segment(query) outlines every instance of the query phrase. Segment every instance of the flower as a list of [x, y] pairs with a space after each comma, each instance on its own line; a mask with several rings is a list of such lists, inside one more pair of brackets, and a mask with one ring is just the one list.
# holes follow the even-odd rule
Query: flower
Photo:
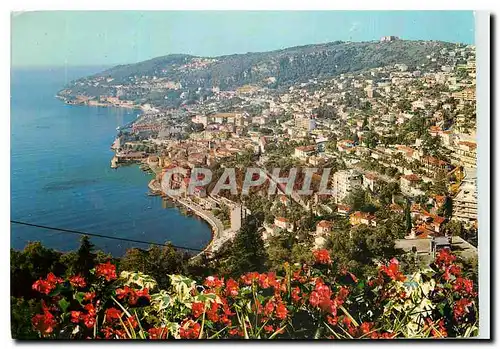
[[219, 304], [215, 302], [212, 302], [210, 308], [206, 311], [207, 319], [213, 322], [217, 322], [219, 321], [219, 317], [217, 313], [218, 312]]
[[473, 292], [473, 281], [460, 277], [458, 277], [455, 282], [454, 286], [453, 287], [454, 291], [461, 292], [465, 294], [472, 294]]
[[37, 329], [42, 335], [46, 335], [52, 333], [57, 323], [53, 316], [49, 311], [45, 310], [43, 314], [36, 314], [32, 319], [32, 323], [35, 329]]
[[113, 307], [106, 309], [106, 319], [112, 320], [116, 319], [120, 319], [121, 317], [121, 311]]
[[95, 297], [96, 296], [95, 292], [88, 292], [84, 294], [83, 300], [86, 301], [92, 301]]
[[268, 333], [270, 333], [274, 331], [274, 327], [271, 325], [266, 325], [265, 327], [264, 325], [264, 330]]
[[41, 279], [41, 278], [33, 283], [32, 288], [32, 289], [44, 294], [48, 295], [52, 290], [56, 288], [57, 284], [61, 284], [64, 280], [60, 278], [55, 276], [53, 273], [49, 273], [46, 278], [45, 280]]
[[168, 334], [168, 328], [164, 327], [157, 327], [155, 328], [151, 328], [148, 330], [149, 338], [152, 339], [166, 339]]
[[179, 334], [181, 338], [188, 339], [195, 339], [199, 337], [199, 336], [201, 325], [191, 320], [186, 320], [184, 321], [183, 321], [179, 330]]
[[80, 311], [71, 311], [71, 322], [74, 323], [78, 323], [80, 321], [82, 312]]
[[316, 263], [323, 264], [331, 264], [332, 261], [331, 260], [328, 250], [324, 249], [319, 249], [321, 250], [317, 250], [313, 251]]
[[388, 265], [384, 265], [380, 266], [380, 271], [384, 272], [387, 276], [393, 280], [399, 281], [403, 281], [406, 279], [404, 275], [399, 271], [399, 262], [394, 258], [392, 258], [389, 263]]
[[48, 282], [44, 280], [40, 279], [36, 281], [35, 281], [32, 286], [32, 289], [44, 294], [48, 295], [55, 287], [55, 285]]
[[226, 295], [228, 296], [235, 297], [238, 295], [239, 287], [238, 283], [233, 279], [231, 277], [226, 283]]
[[250, 272], [245, 274], [240, 277], [244, 284], [249, 285], [251, 285], [253, 281], [258, 280], [259, 276], [259, 273], [257, 272]]
[[195, 318], [197, 318], [203, 314], [204, 310], [204, 303], [200, 302], [195, 302], [193, 303], [192, 304], [192, 313]]
[[107, 282], [117, 279], [116, 272], [116, 266], [112, 264], [108, 261], [107, 263], [103, 264], [99, 264], [96, 268], [96, 275], [99, 277], [104, 277]]
[[214, 288], [222, 287], [223, 283], [224, 283], [223, 279], [219, 279], [218, 277], [214, 276], [208, 276], [205, 280], [204, 285], [207, 287], [216, 287]]
[[369, 322], [364, 322], [360, 325], [360, 329], [362, 333], [362, 334], [366, 334], [370, 332], [373, 326], [373, 323]]
[[138, 324], [136, 317], [132, 315], [127, 318], [127, 320], [129, 323], [133, 328], [137, 328]]
[[77, 275], [69, 278], [70, 284], [74, 287], [78, 287], [82, 288], [86, 286], [86, 284], [85, 280], [82, 276], [78, 275]]
[[291, 290], [291, 295], [292, 301], [296, 303], [300, 301], [301, 297], [300, 296], [300, 291], [299, 287], [296, 287]]
[[269, 316], [273, 312], [275, 307], [275, 303], [271, 300], [269, 300], [266, 304], [264, 308], [264, 314]]
[[276, 309], [276, 316], [277, 318], [282, 320], [286, 318], [288, 313], [286, 306], [282, 303], [281, 302], [277, 304]]
[[454, 307], [453, 309], [453, 313], [456, 320], [457, 320], [462, 317], [468, 312], [468, 308], [472, 305], [472, 301], [468, 300], [470, 299], [463, 298], [456, 302]]
[[452, 255], [449, 249], [444, 248], [439, 251], [436, 257], [435, 261], [437, 266], [444, 267], [448, 266], [457, 258], [453, 255]]
[[64, 280], [62, 278], [56, 277], [52, 272], [47, 275], [46, 281], [52, 284], [58, 284], [63, 282]]

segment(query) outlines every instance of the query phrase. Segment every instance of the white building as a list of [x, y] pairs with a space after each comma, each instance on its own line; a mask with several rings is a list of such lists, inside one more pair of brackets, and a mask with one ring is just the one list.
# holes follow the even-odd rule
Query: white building
[[344, 170], [336, 172], [333, 176], [333, 181], [332, 190], [333, 188], [336, 203], [341, 203], [354, 189], [362, 186], [362, 175], [357, 172], [353, 170]]
[[466, 174], [464, 179], [461, 184], [458, 194], [453, 198], [453, 218], [457, 219], [466, 223], [472, 224], [477, 218], [477, 176], [476, 169], [466, 167], [465, 170]]

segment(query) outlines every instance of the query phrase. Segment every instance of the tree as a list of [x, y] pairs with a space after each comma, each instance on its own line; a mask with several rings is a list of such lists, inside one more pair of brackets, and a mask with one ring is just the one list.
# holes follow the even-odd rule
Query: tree
[[91, 269], [93, 269], [95, 265], [95, 258], [97, 254], [93, 253], [94, 245], [90, 241], [89, 237], [85, 235], [81, 238], [80, 242], [80, 246], [77, 252], [77, 256], [76, 263], [73, 268], [75, 274], [79, 274], [85, 277], [89, 275]]
[[436, 175], [436, 176], [433, 187], [433, 192], [438, 195], [447, 195], [448, 191], [448, 179], [445, 171], [444, 170], [440, 170]]
[[229, 260], [229, 273], [234, 276], [240, 275], [252, 271], [262, 272], [265, 268], [267, 261], [267, 255], [261, 235], [258, 230], [257, 220], [251, 215], [244, 220], [241, 228], [237, 233], [234, 240], [232, 253]]
[[161, 287], [167, 287], [170, 285], [169, 281], [168, 274], [182, 274], [186, 272], [187, 263], [189, 259], [188, 255], [178, 250], [169, 243], [163, 246], [152, 245], [146, 250], [136, 248], [128, 249], [126, 253], [120, 260], [120, 269], [125, 270], [129, 270], [140, 271], [153, 277]]
[[407, 200], [407, 203], [405, 209], [405, 223], [406, 233], [407, 235], [410, 234], [412, 227], [412, 220], [410, 210], [410, 204]]

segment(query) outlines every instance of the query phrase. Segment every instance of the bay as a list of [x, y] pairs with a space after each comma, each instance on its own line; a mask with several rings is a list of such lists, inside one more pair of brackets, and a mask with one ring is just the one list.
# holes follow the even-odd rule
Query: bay
[[[127, 109], [68, 105], [55, 98], [55, 93], [71, 80], [100, 71], [101, 67], [82, 67], [74, 68], [12, 69], [11, 74], [11, 219], [25, 222], [124, 238], [162, 243], [169, 241], [176, 245], [201, 249], [209, 243], [211, 236], [210, 227], [202, 220], [194, 216], [185, 216], [176, 208], [163, 208], [161, 198], [147, 196], [147, 184], [152, 177], [135, 166], [120, 167], [117, 171], [110, 168], [110, 161], [113, 154], [110, 147], [116, 133], [116, 128], [136, 118], [140, 111]], [[78, 249], [80, 236], [31, 227], [11, 224], [11, 248], [22, 249], [28, 241], [41, 241], [45, 246], [64, 251]], [[146, 248], [147, 245], [97, 238], [91, 238], [96, 247], [117, 256], [124, 254], [127, 248], [134, 247]]]

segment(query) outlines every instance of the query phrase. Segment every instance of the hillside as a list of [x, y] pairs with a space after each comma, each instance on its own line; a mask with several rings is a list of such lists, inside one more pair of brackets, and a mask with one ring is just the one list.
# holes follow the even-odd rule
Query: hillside
[[[456, 44], [434, 41], [414, 41], [399, 40], [391, 42], [337, 42], [302, 46], [267, 52], [249, 53], [215, 57], [198, 57], [180, 54], [168, 55], [137, 63], [117, 66], [98, 74], [71, 82], [60, 94], [67, 97], [78, 95], [94, 96], [103, 95], [116, 95], [116, 87], [126, 89], [127, 99], [144, 94], [138, 90], [158, 92], [165, 90], [174, 90], [180, 93], [171, 95], [175, 100], [182, 91], [191, 91], [198, 88], [207, 89], [217, 86], [224, 90], [233, 89], [246, 84], [252, 84], [276, 88], [311, 79], [319, 79], [381, 66], [392, 65], [397, 63], [405, 64], [411, 69], [424, 64], [431, 65], [427, 56], [435, 54], [444, 48], [451, 48]], [[433, 62], [431, 67], [436, 69], [447, 62]]]

